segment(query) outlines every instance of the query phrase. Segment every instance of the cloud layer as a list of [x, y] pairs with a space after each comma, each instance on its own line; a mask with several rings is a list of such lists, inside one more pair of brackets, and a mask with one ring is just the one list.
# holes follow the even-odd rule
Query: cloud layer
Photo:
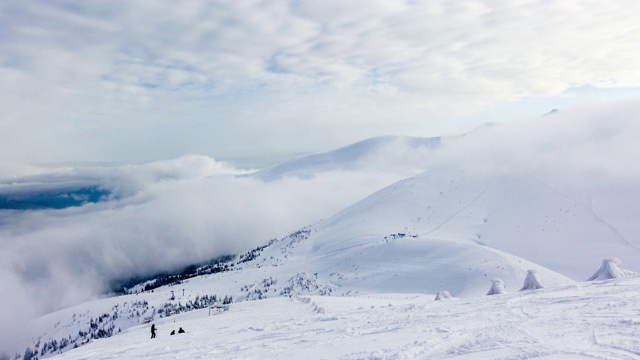
[[470, 1], [466, 2], [434, 1], [245, 1], [135, 2], [8, 2], [0, 5], [0, 25], [0, 106], [6, 110], [1, 120], [0, 151], [4, 160], [38, 162], [77, 160], [149, 160], [176, 157], [187, 153], [230, 154], [267, 149], [274, 151], [326, 149], [374, 135], [393, 133], [421, 135], [455, 131], [470, 124], [455, 117], [474, 113], [494, 105], [543, 96], [556, 96], [582, 88], [639, 88], [638, 21], [640, 6], [633, 2]]

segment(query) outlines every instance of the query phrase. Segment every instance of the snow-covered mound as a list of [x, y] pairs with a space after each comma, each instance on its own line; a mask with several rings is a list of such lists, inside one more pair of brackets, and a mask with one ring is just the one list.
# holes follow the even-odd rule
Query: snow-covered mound
[[328, 230], [325, 234], [321, 233], [309, 239], [314, 244], [309, 253], [300, 251], [300, 256], [304, 258], [306, 268], [340, 287], [363, 293], [388, 292], [422, 292], [434, 294], [443, 289], [447, 289], [453, 296], [460, 297], [480, 295], [484, 293], [492, 277], [502, 277], [512, 288], [520, 284], [526, 275], [528, 268], [535, 267], [539, 268], [545, 279], [556, 286], [573, 283], [568, 278], [523, 259], [470, 241], [459, 241], [397, 235], [395, 239], [379, 235], [350, 233], [345, 230], [343, 239]]
[[520, 290], [520, 291], [527, 290], [534, 290], [544, 288], [537, 272], [535, 269], [530, 269], [527, 273], [523, 286]]
[[[279, 281], [299, 277], [301, 272], [311, 275], [316, 290], [308, 293], [317, 294], [322, 292], [337, 295], [386, 292], [405, 293], [435, 293], [446, 288], [453, 296], [460, 297], [484, 294], [491, 278], [501, 277], [509, 287], [515, 288], [521, 284], [529, 269], [536, 268], [544, 279], [553, 287], [574, 283], [569, 278], [524, 259], [478, 243], [475, 238], [454, 237], [438, 238], [416, 232], [416, 227], [411, 227], [411, 218], [407, 219], [405, 211], [415, 210], [413, 201], [418, 197], [402, 197], [398, 194], [385, 198], [386, 191], [381, 191], [330, 218], [267, 247], [254, 259], [245, 265], [259, 266], [265, 277], [277, 277]], [[296, 293], [309, 287], [297, 286]], [[395, 202], [404, 200], [401, 204]]]
[[386, 167], [395, 171], [412, 171], [416, 165], [413, 161], [406, 158], [408, 154], [436, 149], [440, 146], [441, 138], [425, 138], [401, 136], [382, 136], [369, 139], [341, 148], [327, 152], [307, 155], [292, 159], [266, 169], [257, 172], [252, 175], [266, 181], [272, 181], [287, 176], [295, 176], [305, 178], [312, 177], [321, 172], [337, 170], [349, 170], [354, 171], [371, 169], [382, 170]]
[[627, 270], [622, 269], [618, 266], [622, 263], [620, 259], [614, 257], [604, 259], [601, 266], [588, 280], [589, 281], [614, 279], [626, 276], [634, 275], [637, 273]]
[[436, 301], [449, 300], [452, 298], [449, 292], [447, 291], [439, 291], [436, 295], [435, 299]]
[[506, 294], [505, 284], [503, 280], [499, 279], [492, 279], [492, 285], [490, 289], [487, 293], [487, 295], [495, 295]]

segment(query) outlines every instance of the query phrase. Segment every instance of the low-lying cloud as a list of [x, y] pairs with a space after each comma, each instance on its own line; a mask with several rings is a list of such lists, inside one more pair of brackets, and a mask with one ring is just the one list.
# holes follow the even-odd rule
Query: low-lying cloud
[[247, 172], [204, 156], [189, 156], [174, 160], [116, 167], [45, 169], [26, 172], [33, 175], [3, 180], [3, 192], [9, 195], [13, 188], [23, 191], [28, 184], [35, 192], [58, 186], [95, 184], [111, 191], [110, 200], [57, 210], [19, 211], [5, 210], [0, 212], [0, 280], [11, 295], [3, 299], [0, 337], [9, 341], [18, 323], [26, 324], [28, 318], [91, 299], [106, 291], [111, 280], [169, 271], [224, 255], [240, 253], [328, 216], [377, 189], [400, 178], [389, 173], [374, 177], [367, 173], [328, 172], [309, 179], [288, 177], [276, 182], [265, 183], [256, 178], [244, 176]]
[[432, 158], [437, 162], [460, 161], [465, 167], [479, 171], [495, 171], [498, 164], [507, 164], [529, 172], [553, 178], [564, 178], [565, 183], [585, 177], [597, 178], [605, 182], [612, 180], [630, 182], [640, 179], [640, 166], [636, 160], [637, 148], [637, 137], [640, 133], [640, 109], [637, 97], [609, 104], [597, 103], [560, 111], [543, 117], [513, 123], [486, 125], [467, 135], [446, 140], [441, 153]]

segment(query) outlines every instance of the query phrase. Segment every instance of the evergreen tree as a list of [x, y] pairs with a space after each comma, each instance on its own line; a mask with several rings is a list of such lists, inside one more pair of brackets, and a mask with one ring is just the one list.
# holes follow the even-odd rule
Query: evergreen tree
[[37, 358], [37, 354], [32, 351], [30, 347], [27, 347], [27, 348], [25, 351], [23, 358], [23, 360], [36, 360]]

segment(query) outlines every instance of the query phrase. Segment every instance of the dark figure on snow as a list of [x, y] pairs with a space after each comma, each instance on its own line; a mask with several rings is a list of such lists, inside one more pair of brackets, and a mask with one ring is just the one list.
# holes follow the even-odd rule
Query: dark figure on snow
[[156, 337], [156, 329], [155, 324], [152, 324], [151, 329], [151, 337], [152, 339]]
[[180, 327], [178, 331], [178, 333], [185, 333], [185, 331]]
[[172, 330], [170, 334], [171, 335], [175, 335], [175, 330]]

